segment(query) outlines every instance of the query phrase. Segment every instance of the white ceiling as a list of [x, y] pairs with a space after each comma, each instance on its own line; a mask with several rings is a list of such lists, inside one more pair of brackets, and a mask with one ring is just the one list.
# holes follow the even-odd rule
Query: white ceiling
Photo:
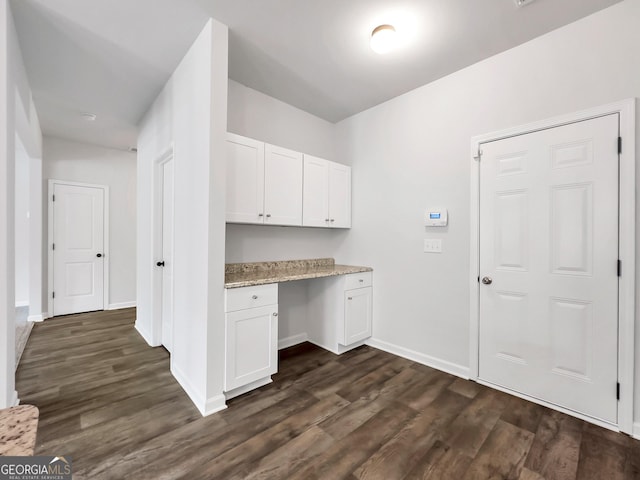
[[[230, 78], [330, 121], [335, 122], [488, 57], [609, 6], [621, 0], [539, 0], [518, 9], [513, 0], [14, 0], [10, 1], [35, 102], [45, 134], [118, 148], [135, 145], [139, 121], [207, 20], [211, 16], [230, 26]], [[384, 57], [371, 52], [368, 42], [371, 29], [382, 23], [391, 23], [406, 36], [406, 46]], [[80, 112], [92, 112], [99, 116], [95, 122], [82, 121]]]

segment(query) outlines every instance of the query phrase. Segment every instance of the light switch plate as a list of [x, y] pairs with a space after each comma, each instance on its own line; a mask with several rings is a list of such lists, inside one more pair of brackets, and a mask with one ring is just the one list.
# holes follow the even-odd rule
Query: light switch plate
[[427, 253], [441, 253], [442, 251], [442, 240], [440, 239], [424, 239], [424, 252]]

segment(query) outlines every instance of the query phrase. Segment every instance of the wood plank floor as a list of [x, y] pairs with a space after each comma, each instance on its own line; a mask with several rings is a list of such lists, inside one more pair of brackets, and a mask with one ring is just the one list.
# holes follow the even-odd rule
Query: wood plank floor
[[76, 479], [385, 479], [452, 479], [590, 480], [640, 479], [640, 443], [624, 435], [617, 434], [551, 410], [366, 346], [339, 356], [307, 344], [281, 351], [279, 371], [272, 384], [233, 400], [226, 410], [203, 419], [169, 373], [169, 357], [163, 348], [149, 348], [133, 328], [135, 312], [131, 309], [60, 317], [35, 326], [16, 375], [21, 401], [41, 408], [36, 454], [71, 455]]

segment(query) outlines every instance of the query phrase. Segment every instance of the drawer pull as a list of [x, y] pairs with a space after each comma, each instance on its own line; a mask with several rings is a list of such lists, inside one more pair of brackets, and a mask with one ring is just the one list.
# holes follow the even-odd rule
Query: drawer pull
[[353, 300], [353, 297], [348, 297], [348, 300]]
[[254, 300], [258, 299], [258, 296], [257, 295], [253, 295], [252, 298]]
[[273, 314], [274, 317], [277, 317], [278, 315], [277, 311], [276, 313], [275, 311]]
[[359, 279], [359, 281], [360, 283], [364, 283], [364, 279]]

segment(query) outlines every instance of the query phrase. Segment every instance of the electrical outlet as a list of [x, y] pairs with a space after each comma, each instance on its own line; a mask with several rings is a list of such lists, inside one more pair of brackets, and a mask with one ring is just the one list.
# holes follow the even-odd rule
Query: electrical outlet
[[424, 252], [427, 253], [441, 253], [442, 251], [442, 240], [440, 239], [424, 239]]

